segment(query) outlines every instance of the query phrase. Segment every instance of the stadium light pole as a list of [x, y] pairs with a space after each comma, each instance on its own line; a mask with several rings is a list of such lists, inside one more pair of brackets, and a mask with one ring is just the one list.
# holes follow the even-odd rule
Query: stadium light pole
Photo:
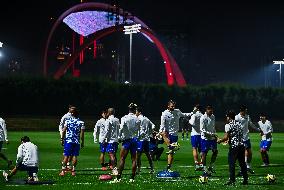
[[3, 44], [0, 40], [0, 57], [2, 57], [2, 52], [1, 51], [3, 47]]
[[140, 32], [141, 26], [141, 24], [133, 24], [135, 25], [124, 26], [124, 34], [129, 34], [129, 41], [130, 39], [129, 47], [130, 45], [129, 50], [129, 82], [132, 83], [132, 35], [133, 33], [137, 33]]
[[273, 61], [273, 65], [274, 64], [278, 65], [279, 63], [279, 86], [281, 89], [282, 85], [282, 70], [281, 72], [282, 68], [282, 64], [284, 64], [284, 61]]

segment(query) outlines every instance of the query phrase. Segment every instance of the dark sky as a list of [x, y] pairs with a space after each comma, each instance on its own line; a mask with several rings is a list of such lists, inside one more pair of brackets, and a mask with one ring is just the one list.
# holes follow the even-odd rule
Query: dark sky
[[[183, 71], [187, 81], [193, 84], [204, 84], [212, 82], [238, 82], [251, 85], [262, 85], [265, 83], [263, 69], [269, 65], [273, 59], [280, 59], [284, 52], [284, 3], [278, 2], [268, 1], [261, 3], [253, 1], [248, 2], [244, 1], [235, 1], [235, 3], [216, 1], [191, 1], [129, 0], [117, 1], [119, 5], [141, 19], [155, 31], [162, 39], [164, 35], [174, 35], [182, 33], [187, 35], [187, 47], [189, 50], [185, 60], [181, 60], [179, 64]], [[79, 2], [79, 0], [50, 0], [46, 1], [7, 1], [4, 5], [1, 1], [0, 12], [0, 41], [2, 41], [11, 48], [21, 51], [40, 60], [49, 29], [51, 25], [49, 17], [57, 17], [63, 12], [72, 6]], [[111, 3], [111, 0], [101, 1], [102, 2]], [[180, 60], [178, 56], [176, 60]]]

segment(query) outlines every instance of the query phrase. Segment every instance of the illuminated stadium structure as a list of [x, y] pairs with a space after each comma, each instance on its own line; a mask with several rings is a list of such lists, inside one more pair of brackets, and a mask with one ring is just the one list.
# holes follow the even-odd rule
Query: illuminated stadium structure
[[[53, 74], [54, 78], [58, 79], [63, 76], [66, 71], [75, 63], [75, 60], [79, 58], [80, 62], [83, 62], [84, 56], [84, 51], [88, 46], [95, 45], [97, 40], [116, 32], [123, 32], [123, 26], [126, 24], [141, 24], [141, 28], [140, 33], [144, 35], [148, 40], [156, 45], [164, 61], [165, 68], [167, 79], [167, 84], [170, 85], [176, 84], [179, 86], [185, 86], [186, 82], [181, 71], [176, 62], [170, 53], [160, 40], [156, 37], [154, 33], [146, 24], [136, 17], [125, 11], [112, 5], [101, 3], [88, 2], [79, 4], [72, 7], [63, 13], [56, 21], [52, 27], [47, 40], [45, 47], [43, 65], [43, 72], [46, 77], [48, 74], [48, 61], [47, 59], [49, 46], [54, 33], [60, 24], [63, 22], [69, 26], [74, 31], [80, 35], [80, 45], [65, 62], [65, 63], [61, 65], [59, 69]], [[87, 35], [89, 37], [84, 39]]]

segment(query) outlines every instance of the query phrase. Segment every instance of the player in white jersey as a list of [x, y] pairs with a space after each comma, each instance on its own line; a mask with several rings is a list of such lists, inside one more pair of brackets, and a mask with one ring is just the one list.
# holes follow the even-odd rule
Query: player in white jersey
[[65, 121], [64, 127], [63, 130], [61, 142], [64, 147], [64, 158], [62, 166], [62, 170], [59, 175], [64, 176], [66, 172], [66, 168], [68, 160], [68, 158], [72, 157], [72, 166], [71, 175], [74, 176], [76, 175], [75, 167], [77, 166], [77, 161], [78, 163], [77, 157], [79, 156], [80, 148], [84, 148], [84, 133], [85, 129], [84, 122], [82, 121], [78, 118], [79, 114], [76, 108], [71, 113], [71, 117]]
[[137, 157], [137, 173], [140, 173], [141, 169], [141, 158], [143, 151], [147, 157], [150, 167], [150, 173], [153, 174], [154, 172], [153, 160], [151, 155], [150, 152], [150, 137], [152, 137], [153, 131], [155, 127], [155, 126], [146, 116], [142, 115], [142, 109], [141, 107], [137, 107], [136, 111], [136, 115], [138, 118], [140, 122], [139, 131], [138, 130]]
[[[206, 109], [205, 114], [201, 116], [200, 121], [201, 142], [201, 156], [202, 162], [204, 169], [204, 174], [202, 174], [206, 176], [216, 172], [213, 170], [213, 166], [216, 160], [217, 154], [218, 156], [217, 143], [217, 136], [215, 126], [215, 117], [213, 114], [213, 109], [211, 106], [207, 106]], [[209, 150], [212, 150], [212, 155], [209, 167], [206, 166], [206, 160], [207, 154]]]
[[[67, 113], [63, 115], [61, 119], [58, 128], [59, 126], [60, 139], [64, 138], [62, 136], [62, 135], [65, 121], [71, 117], [71, 113], [75, 108], [76, 110], [76, 107], [72, 105], [69, 105], [68, 110], [68, 112]], [[70, 169], [72, 168], [71, 163], [72, 157], [70, 157], [69, 159], [68, 157], [67, 168]], [[64, 156], [64, 152], [62, 158], [62, 162], [63, 164]]]
[[110, 158], [110, 169], [113, 169], [113, 174], [117, 174], [118, 172], [116, 167], [117, 163], [116, 152], [117, 154], [118, 146], [118, 139], [120, 124], [119, 119], [114, 116], [115, 112], [115, 109], [113, 108], [108, 108], [107, 113], [107, 118], [105, 122], [105, 132], [103, 137], [102, 135], [102, 142], [106, 143], [107, 144], [106, 148], [106, 152], [109, 154]]
[[[259, 131], [259, 129], [255, 127], [255, 126], [252, 122], [249, 115], [247, 114], [248, 110], [246, 106], [244, 106], [244, 105], [240, 107], [240, 112], [237, 116], [236, 114], [235, 120], [240, 122], [242, 126], [244, 138], [244, 143], [246, 151], [245, 152], [245, 158], [247, 167], [247, 171], [252, 174], [256, 173], [252, 170], [251, 165], [252, 157], [251, 144], [249, 134], [249, 127], [250, 127], [258, 131]], [[238, 174], [241, 175], [241, 173]]]
[[107, 142], [104, 141], [104, 138], [106, 134], [105, 126], [106, 126], [107, 113], [104, 109], [101, 113], [102, 118], [99, 119], [96, 123], [94, 129], [93, 135], [94, 139], [94, 143], [97, 143], [97, 140], [99, 136], [100, 153], [101, 151], [100, 158], [100, 162], [103, 171], [107, 170], [107, 163], [105, 163], [105, 155], [107, 146]]
[[167, 152], [168, 156], [168, 160], [167, 171], [171, 171], [170, 169], [173, 162], [173, 158], [174, 150], [175, 146], [179, 144], [177, 143], [178, 139], [179, 121], [180, 117], [186, 117], [191, 115], [188, 113], [182, 113], [179, 109], [175, 109], [176, 103], [172, 100], [170, 100], [167, 105], [167, 109], [163, 112], [162, 111], [161, 120], [160, 133], [163, 137], [165, 142], [170, 150]]
[[198, 104], [194, 106], [193, 113], [189, 121], [189, 123], [192, 127], [191, 134], [191, 136], [192, 152], [195, 164], [195, 170], [202, 170], [203, 168], [202, 164], [199, 161], [199, 153], [201, 150], [201, 141], [200, 124], [200, 119], [203, 114], [201, 113], [199, 104]]
[[0, 158], [1, 158], [6, 161], [8, 165], [8, 170], [12, 164], [12, 161], [7, 159], [7, 157], [1, 152], [3, 144], [4, 144], [5, 141], [8, 146], [9, 143], [7, 134], [7, 130], [5, 120], [0, 117]]
[[269, 166], [270, 162], [269, 161], [269, 157], [268, 152], [271, 146], [272, 142], [272, 134], [273, 130], [271, 122], [266, 118], [266, 114], [262, 113], [261, 115], [260, 113], [260, 120], [258, 123], [259, 127], [261, 132], [260, 131], [261, 136], [260, 149], [261, 157], [263, 162], [262, 166]]
[[127, 156], [130, 150], [131, 155], [132, 165], [132, 174], [129, 182], [134, 182], [134, 179], [136, 174], [137, 164], [136, 159], [137, 161], [136, 151], [137, 153], [137, 138], [139, 126], [139, 121], [135, 113], [137, 105], [133, 103], [132, 103], [128, 106], [129, 110], [129, 114], [122, 117], [120, 126], [119, 135], [120, 140], [122, 140], [122, 145], [120, 155], [120, 159], [118, 169], [118, 173], [117, 178], [116, 178], [111, 182], [114, 183], [120, 182], [121, 178], [122, 172], [124, 169], [125, 161]]
[[38, 175], [37, 177], [39, 163], [38, 156], [38, 149], [36, 145], [31, 142], [30, 143], [30, 138], [27, 136], [25, 136], [21, 138], [21, 144], [18, 148], [17, 158], [16, 163], [16, 165], [9, 174], [7, 172], [3, 171], [3, 175], [6, 181], [8, 181], [11, 177], [17, 173], [17, 171], [27, 171], [28, 177], [28, 181], [38, 181]]

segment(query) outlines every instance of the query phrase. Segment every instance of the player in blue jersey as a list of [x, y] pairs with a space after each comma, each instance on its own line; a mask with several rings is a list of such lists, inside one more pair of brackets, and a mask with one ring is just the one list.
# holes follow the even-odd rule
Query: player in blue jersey
[[79, 155], [80, 148], [84, 148], [84, 131], [85, 129], [84, 122], [79, 119], [78, 116], [79, 114], [77, 109], [76, 108], [71, 111], [71, 117], [65, 121], [64, 127], [63, 130], [61, 142], [64, 147], [64, 158], [62, 166], [62, 170], [59, 175], [64, 176], [66, 172], [66, 166], [68, 161], [68, 157], [72, 156], [72, 165], [71, 175], [74, 176], [76, 175], [75, 170], [76, 165], [77, 167], [77, 158]]

